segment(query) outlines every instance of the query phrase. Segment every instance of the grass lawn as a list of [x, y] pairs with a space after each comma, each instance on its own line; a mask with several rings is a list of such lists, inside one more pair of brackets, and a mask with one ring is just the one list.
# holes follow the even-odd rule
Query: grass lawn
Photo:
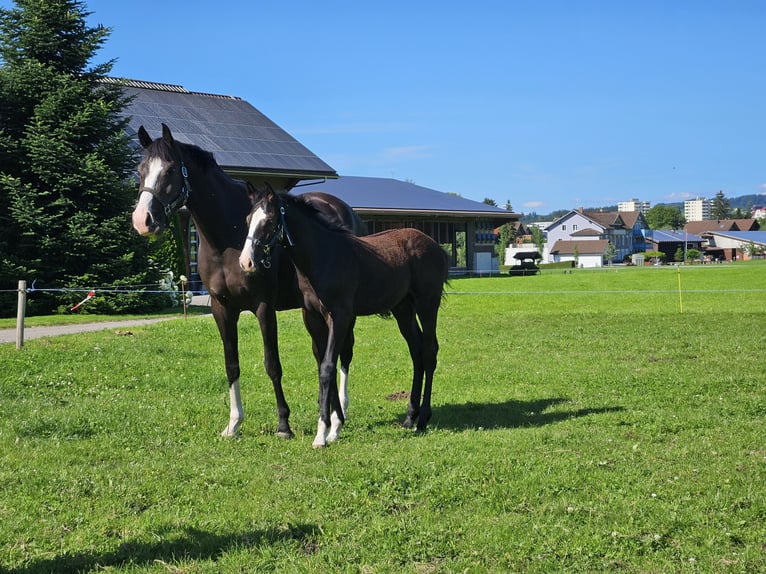
[[228, 399], [220, 340], [211, 317], [192, 317], [131, 329], [132, 337], [106, 331], [28, 341], [20, 352], [11, 343], [0, 347], [0, 572], [332, 572], [766, 572], [766, 370], [763, 365], [766, 265], [707, 265], [681, 268], [621, 268], [535, 276], [452, 280], [439, 322], [440, 351], [429, 431], [419, 436], [401, 428], [411, 373], [406, 348], [392, 319], [358, 318], [352, 375], [350, 418], [338, 442], [319, 452], [311, 448], [317, 417], [316, 368], [298, 310], [279, 314], [285, 389], [292, 411], [293, 441], [277, 439], [274, 396], [262, 366], [262, 346], [256, 320], [248, 313], [240, 321], [243, 399], [247, 417], [238, 440], [218, 437], [228, 418]]

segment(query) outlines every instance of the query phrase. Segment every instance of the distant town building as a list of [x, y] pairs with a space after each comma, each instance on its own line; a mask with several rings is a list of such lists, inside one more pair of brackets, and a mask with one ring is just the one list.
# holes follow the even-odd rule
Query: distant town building
[[757, 219], [762, 219], [766, 217], [766, 206], [758, 205], [754, 205], [751, 210], [752, 218]]
[[684, 217], [687, 222], [694, 221], [702, 221], [710, 219], [711, 213], [711, 202], [706, 199], [698, 197], [696, 199], [684, 201]]
[[618, 212], [639, 212], [645, 214], [650, 208], [650, 202], [645, 202], [635, 198], [628, 201], [618, 202]]

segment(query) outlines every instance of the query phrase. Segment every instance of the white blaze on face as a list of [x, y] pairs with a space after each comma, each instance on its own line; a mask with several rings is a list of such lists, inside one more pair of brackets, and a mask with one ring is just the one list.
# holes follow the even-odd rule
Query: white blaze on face
[[[134, 229], [141, 235], [146, 235], [151, 232], [147, 224], [149, 217], [149, 210], [150, 204], [153, 198], [152, 194], [147, 191], [143, 191], [140, 195], [136, 206], [132, 215], [132, 221]], [[142, 187], [150, 188], [154, 189], [162, 171], [162, 161], [158, 158], [152, 158], [148, 163], [148, 172]]]
[[143, 187], [150, 188], [154, 189], [155, 188], [160, 175], [162, 172], [162, 161], [159, 157], [154, 157], [149, 160], [148, 165], [147, 175], [144, 181]]
[[239, 259], [241, 268], [246, 271], [253, 271], [255, 267], [255, 263], [253, 259], [253, 239], [260, 223], [266, 219], [266, 212], [259, 206], [252, 214], [248, 230], [248, 234]]

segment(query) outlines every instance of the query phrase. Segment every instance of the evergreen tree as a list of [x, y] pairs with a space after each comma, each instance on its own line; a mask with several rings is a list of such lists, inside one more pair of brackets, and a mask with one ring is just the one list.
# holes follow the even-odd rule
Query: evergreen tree
[[[100, 287], [157, 284], [160, 272], [150, 264], [149, 250], [153, 248], [131, 230], [130, 217], [136, 190], [134, 175], [137, 159], [125, 131], [126, 120], [119, 114], [127, 102], [119, 85], [103, 81], [114, 62], [89, 67], [89, 63], [111, 31], [103, 26], [87, 27], [84, 3], [76, 0], [16, 0], [14, 9], [0, 9], [0, 290], [15, 289], [20, 278], [36, 282], [36, 289], [88, 289]], [[84, 309], [102, 312], [149, 310], [163, 304], [162, 297], [130, 294], [100, 296]], [[29, 297], [29, 313], [39, 313], [70, 305], [83, 297], [81, 292], [40, 292]], [[15, 310], [15, 305], [0, 301], [0, 310]]]
[[723, 191], [719, 191], [712, 200], [711, 205], [711, 218], [718, 220], [729, 218], [730, 208], [730, 203]]

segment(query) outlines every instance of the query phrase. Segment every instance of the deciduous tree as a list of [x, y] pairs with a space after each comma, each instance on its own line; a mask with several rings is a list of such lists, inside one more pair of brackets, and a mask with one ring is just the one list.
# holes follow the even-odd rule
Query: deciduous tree
[[679, 209], [668, 205], [661, 204], [657, 204], [647, 211], [644, 216], [648, 226], [652, 229], [678, 229], [682, 228], [685, 222], [683, 215]]

